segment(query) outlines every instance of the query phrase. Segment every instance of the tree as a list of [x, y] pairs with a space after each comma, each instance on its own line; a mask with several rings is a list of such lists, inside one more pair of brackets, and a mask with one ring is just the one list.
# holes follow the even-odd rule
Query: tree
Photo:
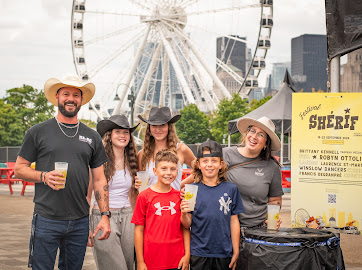
[[[246, 114], [250, 111], [247, 101], [242, 99], [238, 94], [234, 94], [231, 99], [225, 99], [220, 102], [217, 109], [212, 113], [211, 119], [210, 124], [211, 122], [211, 134], [216, 141], [222, 143], [224, 133], [226, 136], [228, 133], [227, 126], [229, 121], [241, 117]], [[231, 136], [231, 143], [238, 143], [240, 138], [240, 134], [235, 134]]]
[[265, 103], [273, 97], [271, 96], [266, 96], [264, 97], [258, 101], [259, 100], [254, 99], [251, 101], [249, 107], [250, 107], [250, 111], [252, 111], [259, 107]]
[[42, 122], [50, 118], [54, 115], [54, 106], [49, 103], [48, 102], [43, 92], [43, 91], [36, 89], [31, 86], [25, 84], [20, 88], [14, 88], [6, 91], [7, 95], [4, 99], [6, 104], [10, 104], [19, 116], [25, 128], [25, 131], [35, 124]]
[[195, 104], [190, 104], [180, 111], [182, 116], [180, 120], [176, 124], [176, 128], [178, 136], [183, 142], [189, 144], [196, 143], [200, 143], [205, 141], [210, 137], [209, 124], [209, 120], [206, 114], [200, 111]]
[[23, 139], [24, 134], [25, 130], [22, 124], [21, 118], [19, 116], [12, 107], [11, 105], [5, 103], [3, 99], [0, 99], [0, 146], [16, 146], [20, 145]]
[[6, 97], [0, 100], [0, 146], [17, 146], [21, 144], [26, 131], [32, 126], [51, 118], [54, 114], [54, 106], [49, 104], [43, 92], [28, 85], [24, 85], [20, 88], [14, 88], [6, 91]]
[[80, 119], [79, 121], [81, 122], [90, 128], [96, 128], [96, 123], [90, 120], [86, 119]]

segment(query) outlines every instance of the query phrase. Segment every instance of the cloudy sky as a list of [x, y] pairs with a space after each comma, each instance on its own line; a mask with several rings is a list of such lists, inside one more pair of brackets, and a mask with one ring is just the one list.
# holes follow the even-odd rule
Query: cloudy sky
[[[72, 0], [0, 0], [0, 33], [1, 37], [0, 44], [0, 97], [4, 96], [5, 90], [27, 84], [42, 89], [45, 81], [51, 77], [61, 77], [65, 74], [75, 72], [72, 56], [70, 28], [71, 30], [71, 16]], [[274, 26], [272, 32], [272, 47], [268, 53], [267, 62], [270, 69], [270, 63], [290, 61], [291, 38], [304, 34], [326, 34], [324, 0], [274, 0]]]

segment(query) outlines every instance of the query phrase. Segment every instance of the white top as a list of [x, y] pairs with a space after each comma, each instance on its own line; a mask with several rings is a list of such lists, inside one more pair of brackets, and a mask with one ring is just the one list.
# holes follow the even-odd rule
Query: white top
[[[172, 187], [177, 190], [180, 190], [181, 185], [182, 173], [183, 167], [181, 163], [179, 161], [177, 165], [178, 169], [178, 170], [176, 178], [171, 184], [171, 188]], [[153, 185], [157, 182], [157, 176], [154, 174], [153, 169], [155, 167], [155, 163], [154, 161], [150, 161], [147, 165], [146, 167], [146, 171], [148, 171], [150, 180], [149, 181], [149, 187]]]
[[[132, 185], [132, 179], [128, 170], [126, 168], [125, 170], [121, 170], [115, 171], [115, 172], [112, 178], [108, 183], [109, 187], [109, 208], [113, 208], [118, 209], [122, 208], [129, 207], [131, 206], [129, 200], [129, 191]], [[97, 205], [96, 199], [93, 205]]]

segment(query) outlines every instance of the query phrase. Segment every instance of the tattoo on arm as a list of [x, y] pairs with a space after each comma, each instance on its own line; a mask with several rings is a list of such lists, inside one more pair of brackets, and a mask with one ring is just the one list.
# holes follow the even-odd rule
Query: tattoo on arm
[[103, 185], [103, 190], [106, 191], [110, 190], [109, 189], [109, 185], [105, 185], [104, 187]]
[[105, 193], [104, 196], [104, 209], [107, 210], [109, 209], [109, 204], [108, 197]]
[[97, 201], [101, 199], [101, 197], [99, 191], [96, 191], [95, 194], [95, 198]]

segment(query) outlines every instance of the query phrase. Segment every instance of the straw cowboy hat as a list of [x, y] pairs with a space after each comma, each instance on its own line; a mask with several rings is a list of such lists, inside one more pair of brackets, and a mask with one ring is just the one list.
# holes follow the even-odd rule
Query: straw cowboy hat
[[64, 87], [73, 87], [78, 89], [82, 91], [82, 105], [83, 105], [89, 102], [93, 97], [95, 93], [95, 85], [92, 83], [83, 83], [83, 81], [76, 75], [67, 75], [61, 80], [59, 80], [55, 78], [48, 79], [45, 83], [44, 88], [44, 93], [49, 102], [51, 102], [53, 105], [58, 106], [58, 103], [56, 97], [58, 90]]
[[166, 123], [176, 123], [181, 117], [182, 116], [178, 114], [173, 117], [172, 118], [170, 109], [167, 107], [162, 107], [160, 108], [156, 107], [152, 107], [149, 114], [149, 118], [148, 120], [144, 119], [141, 115], [138, 115], [138, 118], [144, 122], [149, 124], [152, 125], [162, 125]]
[[97, 132], [103, 137], [106, 132], [110, 130], [117, 129], [129, 129], [131, 133], [137, 128], [139, 124], [133, 127], [130, 127], [130, 125], [125, 115], [114, 115], [109, 118], [110, 119], [105, 120], [101, 120], [97, 125]]
[[267, 133], [271, 140], [271, 150], [273, 151], [277, 151], [281, 148], [281, 144], [279, 139], [275, 132], [275, 127], [274, 123], [270, 119], [266, 117], [262, 117], [257, 120], [250, 118], [245, 117], [240, 119], [237, 122], [237, 127], [241, 134], [244, 134], [247, 130], [249, 126], [255, 126], [261, 129], [265, 132]]

